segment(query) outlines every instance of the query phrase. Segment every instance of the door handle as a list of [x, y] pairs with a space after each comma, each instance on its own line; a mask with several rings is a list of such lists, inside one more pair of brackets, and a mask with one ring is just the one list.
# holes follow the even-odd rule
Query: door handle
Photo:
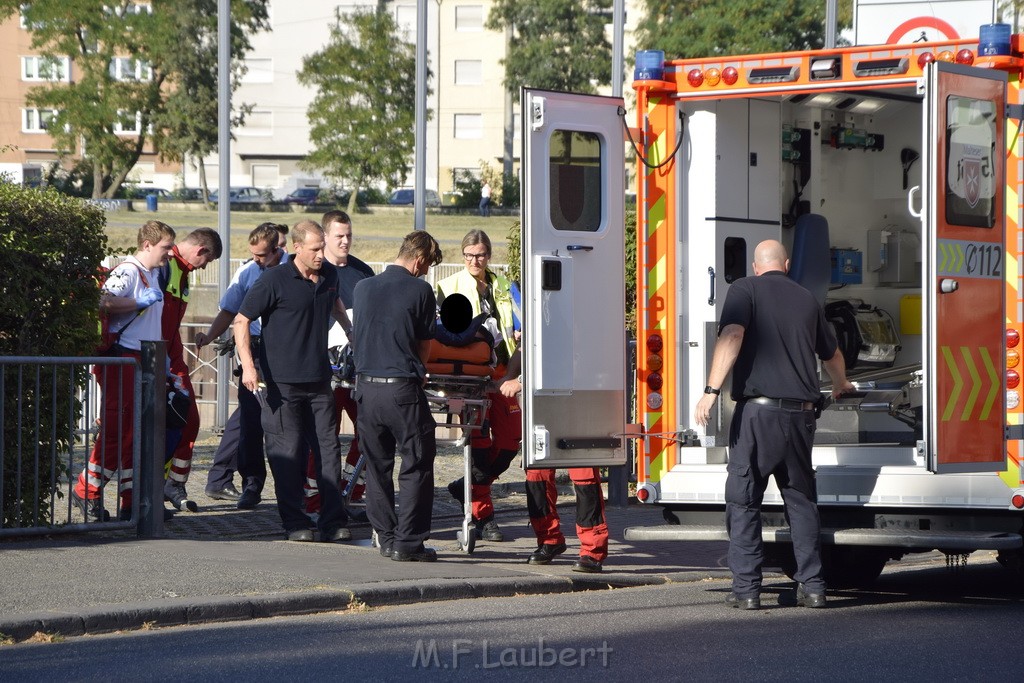
[[571, 252], [574, 251], [588, 251], [586, 252], [592, 251], [594, 247], [590, 245], [567, 245], [567, 250]]
[[915, 218], [921, 218], [921, 211], [915, 211], [913, 198], [915, 194], [919, 193], [920, 189], [920, 186], [915, 186], [909, 189], [907, 196], [907, 200], [908, 212]]
[[708, 304], [711, 306], [715, 306], [715, 288], [716, 284], [715, 277], [715, 271], [713, 267], [709, 267], [708, 271], [710, 278], [710, 292], [708, 300]]

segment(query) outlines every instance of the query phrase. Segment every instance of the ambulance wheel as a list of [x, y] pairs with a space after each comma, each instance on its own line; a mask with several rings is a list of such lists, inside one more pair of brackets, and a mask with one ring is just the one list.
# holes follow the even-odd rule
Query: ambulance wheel
[[870, 586], [881, 574], [890, 556], [890, 552], [886, 548], [847, 546], [823, 545], [821, 549], [824, 580], [829, 588], [861, 588]]
[[472, 554], [475, 548], [475, 534], [470, 532], [468, 542], [465, 537], [465, 533], [460, 529], [457, 533], [457, 539], [460, 549], [468, 554]]
[[1020, 549], [1014, 549], [1012, 550], [1000, 550], [997, 555], [997, 560], [1003, 567], [1017, 575], [1024, 574], [1024, 550]]

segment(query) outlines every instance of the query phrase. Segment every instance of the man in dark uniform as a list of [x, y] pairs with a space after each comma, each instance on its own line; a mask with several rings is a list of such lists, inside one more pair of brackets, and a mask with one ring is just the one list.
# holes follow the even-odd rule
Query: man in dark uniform
[[[262, 416], [267, 456], [274, 478], [279, 512], [288, 540], [313, 541], [311, 522], [302, 510], [303, 484], [308, 447], [314, 448], [322, 506], [318, 524], [322, 541], [331, 542], [351, 539], [340, 489], [340, 450], [336, 436], [336, 416], [330, 382], [332, 373], [327, 357], [327, 334], [333, 315], [350, 335], [352, 327], [338, 294], [338, 276], [334, 267], [324, 262], [325, 237], [322, 228], [313, 221], [300, 221], [292, 230], [294, 257], [287, 263], [265, 272], [246, 294], [232, 326], [242, 369], [242, 383], [264, 402]], [[260, 365], [266, 387], [262, 389], [250, 345], [250, 323], [257, 318], [261, 319]]]
[[726, 523], [730, 540], [728, 563], [733, 575], [733, 590], [726, 603], [742, 609], [759, 609], [763, 554], [760, 508], [769, 475], [773, 474], [782, 494], [796, 558], [797, 604], [808, 607], [825, 607], [825, 585], [822, 576], [815, 478], [811, 457], [815, 427], [814, 403], [821, 396], [815, 355], [832, 379], [833, 397], [855, 389], [846, 377], [844, 359], [822, 309], [812, 294], [787, 276], [790, 264], [783, 244], [771, 239], [757, 245], [752, 266], [755, 276], [734, 281], [726, 298], [705, 393], [695, 408], [695, 421], [704, 427], [728, 373], [733, 370], [732, 398], [737, 402], [730, 430], [726, 490]]
[[[424, 546], [431, 529], [434, 482], [433, 463], [436, 451], [433, 419], [422, 386], [429, 343], [435, 333], [436, 301], [431, 285], [418, 278], [442, 261], [438, 242], [422, 230], [406, 235], [395, 262], [379, 275], [358, 282], [354, 290], [356, 318], [354, 349], [360, 450], [368, 459], [367, 493], [367, 515], [376, 533], [381, 554], [396, 561], [436, 561], [436, 552]], [[399, 509], [396, 516], [393, 474], [396, 451], [401, 454]]]

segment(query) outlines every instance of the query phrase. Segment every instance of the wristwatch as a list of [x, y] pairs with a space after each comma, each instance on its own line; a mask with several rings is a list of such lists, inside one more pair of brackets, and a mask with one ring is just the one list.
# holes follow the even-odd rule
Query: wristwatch
[[704, 394], [712, 394], [717, 396], [721, 394], [721, 389], [716, 389], [707, 384], [704, 389]]

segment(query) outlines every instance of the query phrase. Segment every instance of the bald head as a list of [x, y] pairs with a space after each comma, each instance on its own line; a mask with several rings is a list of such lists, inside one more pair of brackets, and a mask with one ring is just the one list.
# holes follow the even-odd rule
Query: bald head
[[777, 271], [788, 272], [789, 266], [788, 255], [784, 246], [779, 242], [775, 240], [765, 240], [758, 244], [754, 253], [754, 260], [752, 265], [755, 275], [760, 275], [766, 272], [773, 271]]

